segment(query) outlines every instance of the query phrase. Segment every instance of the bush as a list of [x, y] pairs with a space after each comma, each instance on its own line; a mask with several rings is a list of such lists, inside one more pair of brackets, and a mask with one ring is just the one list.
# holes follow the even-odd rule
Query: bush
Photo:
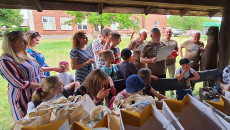
[[14, 27], [10, 30], [13, 31], [21, 31], [25, 33], [26, 32], [30, 30], [30, 28], [28, 27]]

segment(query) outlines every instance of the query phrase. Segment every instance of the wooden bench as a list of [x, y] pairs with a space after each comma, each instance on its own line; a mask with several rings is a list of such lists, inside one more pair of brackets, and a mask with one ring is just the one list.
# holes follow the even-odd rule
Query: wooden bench
[[[186, 87], [185, 81], [184, 77], [181, 81], [177, 81], [177, 79], [175, 78], [160, 78], [156, 81], [152, 79], [151, 84], [152, 87], [157, 91], [163, 91], [172, 90], [185, 89]], [[200, 79], [192, 82], [196, 83], [199, 82], [211, 80], [216, 80], [220, 77], [222, 76], [222, 70], [216, 69], [211, 69], [213, 70], [208, 70], [197, 72], [200, 76]], [[114, 86], [116, 87], [117, 93], [118, 93], [124, 89], [126, 88], [125, 81], [124, 79], [122, 79], [114, 81]]]

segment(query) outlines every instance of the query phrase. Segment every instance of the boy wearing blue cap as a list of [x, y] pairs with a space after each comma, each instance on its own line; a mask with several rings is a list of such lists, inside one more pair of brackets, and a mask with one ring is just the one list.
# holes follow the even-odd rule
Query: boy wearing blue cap
[[178, 90], [176, 92], [177, 96], [177, 100], [182, 100], [185, 95], [188, 94], [192, 95], [191, 85], [190, 81], [192, 80], [196, 80], [200, 79], [200, 77], [196, 71], [192, 68], [191, 69], [191, 65], [193, 62], [186, 58], [182, 58], [179, 63], [180, 63], [181, 67], [178, 69], [177, 69], [176, 73], [176, 77], [179, 82], [182, 78], [185, 78], [186, 80], [186, 89]]

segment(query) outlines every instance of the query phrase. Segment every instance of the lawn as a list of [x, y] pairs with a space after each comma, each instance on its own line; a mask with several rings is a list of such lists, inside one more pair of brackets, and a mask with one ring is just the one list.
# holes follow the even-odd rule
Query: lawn
[[[70, 62], [69, 54], [71, 49], [71, 40], [69, 39], [60, 39], [56, 40], [52, 39], [41, 39], [40, 44], [35, 48], [44, 55], [46, 59], [46, 63], [50, 66], [58, 66], [59, 61], [64, 60], [66, 60]], [[13, 124], [13, 120], [11, 112], [11, 109], [9, 105], [7, 93], [7, 81], [0, 76], [0, 83], [1, 89], [0, 94], [1, 98], [0, 103], [0, 130], [3, 129], [11, 129], [11, 128]], [[130, 40], [130, 37], [122, 37], [122, 40], [119, 46], [120, 50], [127, 47], [128, 44]], [[173, 37], [173, 39], [177, 40], [177, 41], [179, 45], [189, 38], [190, 37]], [[199, 82], [196, 86], [195, 91], [195, 96], [196, 94], [197, 96], [199, 88], [203, 85]], [[0, 39], [0, 55], [2, 52], [2, 39]], [[206, 38], [201, 38], [201, 39], [206, 45]], [[176, 65], [176, 69], [180, 67], [179, 63], [177, 62]], [[56, 75], [59, 73], [53, 72], [51, 72], [51, 75]], [[167, 91], [166, 96], [172, 98], [168, 92]], [[74, 70], [70, 70], [70, 73], [74, 74]], [[94, 39], [90, 38], [89, 43]], [[177, 57], [177, 61], [178, 61], [179, 61], [180, 57]], [[148, 42], [150, 39], [150, 37], [148, 37]]]

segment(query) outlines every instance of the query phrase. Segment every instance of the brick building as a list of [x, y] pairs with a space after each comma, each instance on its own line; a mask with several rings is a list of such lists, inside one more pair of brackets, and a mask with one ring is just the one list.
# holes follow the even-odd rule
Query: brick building
[[[38, 12], [35, 10], [30, 10], [28, 11], [29, 25], [31, 30], [34, 30], [38, 32], [42, 35], [72, 35], [77, 31], [81, 30], [85, 32], [89, 35], [95, 36], [93, 35], [96, 34], [98, 35], [98, 32], [88, 24], [87, 19], [80, 24], [76, 25], [76, 24], [69, 25], [64, 22], [74, 18], [73, 16], [69, 15], [64, 11], [56, 10], [43, 10], [42, 12]], [[142, 15], [138, 16], [140, 19], [140, 28], [144, 28], [148, 30], [150, 33], [150, 30], [154, 27], [158, 27], [164, 34], [164, 29], [162, 28], [166, 27], [167, 17], [166, 15], [157, 15], [149, 14], [145, 19]], [[118, 30], [119, 23], [115, 23], [108, 27], [115, 31], [117, 31], [123, 35], [127, 34], [131, 34], [133, 31], [132, 29], [128, 29]]]

